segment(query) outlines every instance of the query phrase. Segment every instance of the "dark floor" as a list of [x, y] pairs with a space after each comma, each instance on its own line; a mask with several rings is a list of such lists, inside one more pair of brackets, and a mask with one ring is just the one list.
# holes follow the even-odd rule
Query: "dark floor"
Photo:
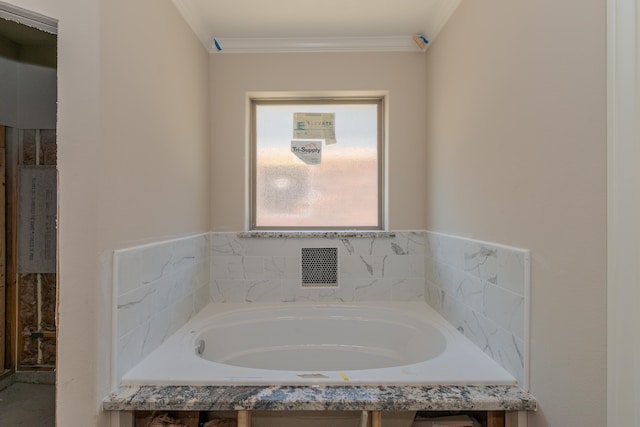
[[0, 426], [5, 427], [55, 427], [55, 385], [32, 384], [16, 382], [0, 392]]

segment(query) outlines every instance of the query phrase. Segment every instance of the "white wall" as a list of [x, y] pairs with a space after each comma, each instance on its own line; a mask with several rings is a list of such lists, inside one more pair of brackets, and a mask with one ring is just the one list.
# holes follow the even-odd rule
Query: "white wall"
[[245, 203], [246, 120], [246, 92], [259, 91], [348, 91], [385, 90], [389, 91], [389, 217], [389, 225], [391, 230], [424, 229], [426, 198], [423, 184], [427, 178], [424, 163], [426, 157], [425, 98], [425, 56], [419, 53], [338, 53], [334, 54], [226, 54], [212, 55], [210, 61], [212, 163], [212, 181], [211, 222], [213, 231], [238, 231], [244, 229]]
[[209, 223], [208, 123], [206, 113], [208, 102], [208, 55], [171, 3], [149, 0], [139, 1], [9, 0], [13, 4], [59, 20], [58, 51], [58, 123], [60, 207], [59, 228], [59, 277], [57, 401], [57, 426], [108, 426], [108, 417], [101, 409], [101, 402], [110, 389], [112, 258], [113, 250], [138, 243], [156, 241], [171, 236], [207, 231]]
[[606, 426], [606, 107], [605, 2], [594, 0], [545, 0], [533, 2], [515, 2], [507, 0], [464, 1], [427, 53], [428, 143], [428, 229], [531, 249], [531, 392], [539, 401], [539, 412], [529, 415], [529, 426]]

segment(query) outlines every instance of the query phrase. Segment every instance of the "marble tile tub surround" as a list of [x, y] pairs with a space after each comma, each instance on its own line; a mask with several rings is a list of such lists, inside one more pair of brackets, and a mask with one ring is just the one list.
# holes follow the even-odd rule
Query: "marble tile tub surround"
[[[211, 300], [218, 303], [318, 301], [327, 302], [376, 301], [419, 301], [425, 299], [425, 233], [421, 231], [399, 231], [390, 233], [362, 233], [354, 234], [332, 233], [299, 234], [293, 233], [267, 233], [265, 238], [251, 233], [211, 233]], [[332, 247], [338, 249], [338, 287], [302, 287], [300, 277], [301, 251], [303, 247], [317, 248]]]
[[[426, 301], [516, 378], [523, 389], [528, 388], [528, 329], [529, 251], [427, 231], [398, 231], [389, 233], [340, 234], [328, 233], [301, 235], [294, 233], [258, 238], [244, 233], [209, 233], [116, 251], [114, 255], [114, 337], [113, 356], [114, 387], [118, 384], [122, 375], [145, 357], [209, 302], [277, 302], [300, 301], [340, 302], [361, 301]], [[300, 251], [301, 247], [337, 247], [339, 256], [339, 287], [303, 287], [300, 283]]]
[[210, 258], [210, 237], [208, 233], [114, 251], [114, 347], [114, 386], [118, 385], [121, 376], [155, 349], [209, 302]]
[[527, 250], [427, 231], [425, 235], [426, 249], [425, 253], [426, 289], [426, 301], [466, 336], [514, 376], [524, 390], [528, 390], [528, 325], [530, 254]]

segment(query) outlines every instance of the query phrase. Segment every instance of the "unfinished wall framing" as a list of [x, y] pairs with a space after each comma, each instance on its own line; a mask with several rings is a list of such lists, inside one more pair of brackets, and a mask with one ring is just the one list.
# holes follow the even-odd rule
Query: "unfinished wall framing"
[[[7, 283], [14, 284], [17, 294], [17, 345], [16, 366], [18, 370], [53, 370], [56, 364], [56, 321], [55, 317], [57, 286], [55, 251], [56, 221], [55, 214], [57, 209], [56, 178], [57, 150], [55, 130], [17, 129], [12, 141], [8, 141], [6, 150], [7, 174]], [[51, 249], [41, 249], [44, 244]]]

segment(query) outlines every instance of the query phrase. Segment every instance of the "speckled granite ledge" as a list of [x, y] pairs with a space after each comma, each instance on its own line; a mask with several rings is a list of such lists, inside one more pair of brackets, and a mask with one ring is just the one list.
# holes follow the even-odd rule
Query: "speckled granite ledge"
[[537, 407], [536, 399], [514, 386], [197, 386], [135, 386], [121, 388], [106, 398], [103, 402], [104, 410], [110, 411], [151, 410], [201, 410], [205, 411], [226, 410], [258, 410], [275, 411], [298, 410], [371, 410], [394, 411], [435, 410], [478, 410], [535, 411]]
[[238, 232], [237, 235], [240, 238], [313, 238], [332, 239], [355, 238], [392, 238], [396, 236], [396, 232], [374, 231], [319, 231], [297, 232], [295, 231], [287, 232], [251, 231], [249, 232]]

